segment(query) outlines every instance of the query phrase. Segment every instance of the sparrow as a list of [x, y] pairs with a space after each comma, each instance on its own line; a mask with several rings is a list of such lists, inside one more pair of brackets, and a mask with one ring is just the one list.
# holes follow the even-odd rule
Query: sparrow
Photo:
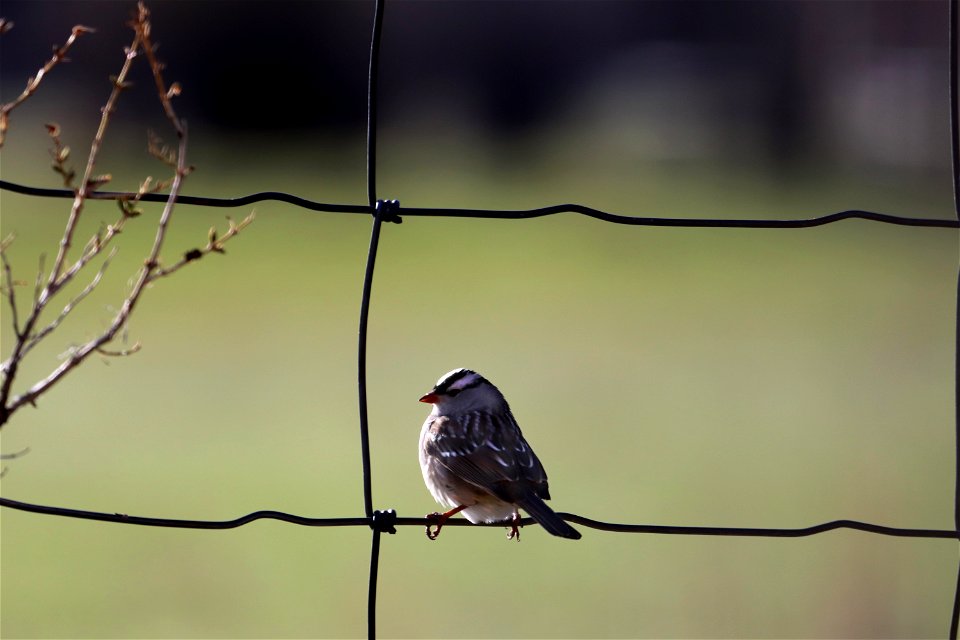
[[433, 388], [418, 400], [434, 405], [420, 432], [419, 459], [425, 484], [437, 502], [450, 510], [428, 514], [427, 538], [434, 540], [447, 519], [460, 512], [472, 523], [507, 522], [511, 528], [507, 539], [519, 539], [520, 507], [552, 535], [578, 540], [582, 535], [553, 511], [544, 501], [550, 499], [547, 477], [543, 465], [524, 438], [506, 400], [497, 387], [472, 369], [458, 368], [442, 376]]

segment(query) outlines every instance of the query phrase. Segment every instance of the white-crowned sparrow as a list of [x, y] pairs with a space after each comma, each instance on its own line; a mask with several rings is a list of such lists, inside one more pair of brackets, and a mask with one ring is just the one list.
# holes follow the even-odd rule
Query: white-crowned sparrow
[[510, 538], [519, 537], [518, 526], [520, 518], [518, 508], [522, 508], [550, 533], [565, 538], [578, 539], [582, 536], [544, 503], [549, 497], [547, 477], [542, 465], [524, 438], [504, 396], [493, 384], [472, 370], [460, 368], [443, 375], [431, 391], [421, 397], [419, 401], [433, 404], [433, 409], [424, 424], [420, 435], [419, 458], [425, 483], [435, 499], [450, 510], [444, 513], [434, 513], [427, 516], [433, 523], [427, 527], [427, 537], [435, 539], [446, 520], [460, 511], [472, 523], [504, 522], [511, 526]]

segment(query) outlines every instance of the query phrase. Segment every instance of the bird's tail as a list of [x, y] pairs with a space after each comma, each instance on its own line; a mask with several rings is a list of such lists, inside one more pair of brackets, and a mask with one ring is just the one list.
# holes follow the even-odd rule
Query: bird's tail
[[548, 532], [556, 536], [571, 539], [581, 539], [581, 534], [561, 518], [540, 498], [531, 492], [516, 504], [527, 512], [532, 517]]

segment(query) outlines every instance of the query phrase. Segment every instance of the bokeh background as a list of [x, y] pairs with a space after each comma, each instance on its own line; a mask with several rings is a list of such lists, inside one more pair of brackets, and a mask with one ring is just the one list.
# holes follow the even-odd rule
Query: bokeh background
[[[414, 218], [384, 228], [374, 287], [368, 361], [374, 504], [416, 517], [436, 508], [421, 481], [414, 450], [426, 408], [415, 400], [450, 368], [472, 366], [501, 386], [550, 475], [555, 508], [611, 522], [795, 528], [842, 517], [901, 527], [952, 528], [954, 303], [958, 247], [956, 232], [853, 221], [799, 231], [626, 228], [570, 215], [514, 222]], [[946, 2], [389, 2], [384, 23], [378, 194], [410, 206], [520, 208], [575, 202], [623, 214], [681, 217], [798, 218], [857, 208], [908, 216], [951, 218]], [[157, 517], [225, 519], [265, 508], [318, 517], [362, 515], [354, 346], [370, 218], [264, 203], [254, 224], [227, 248], [148, 290], [124, 340], [144, 347], [129, 359], [92, 360], [3, 429], [2, 450], [31, 452], [6, 464], [2, 495], [36, 503]], [[628, 535], [585, 530], [581, 542], [560, 541], [531, 526], [516, 545], [496, 529], [450, 528], [433, 544], [414, 527], [383, 538], [377, 629], [383, 637], [941, 637], [948, 629], [958, 551], [952, 541], [897, 539], [845, 531], [794, 540]], [[369, 532], [260, 522], [232, 531], [165, 530], [71, 520], [2, 510], [2, 636], [8, 638], [355, 638], [364, 635]], [[190, 126], [188, 194], [226, 196], [276, 189], [327, 202], [364, 203], [364, 107], [372, 2], [153, 2], [149, 4], [168, 78], [185, 86], [176, 106]], [[75, 23], [96, 27], [12, 119], [0, 166], [4, 180], [56, 187], [43, 122], [60, 122], [79, 170], [126, 43], [132, 2], [2, 1], [0, 12], [16, 26], [0, 39], [0, 92], [8, 102]], [[25, 365], [17, 388], [25, 388], [109, 322], [151, 240], [157, 205], [119, 237], [120, 252], [99, 289]], [[123, 190], [165, 170], [144, 154], [147, 128], [171, 138], [142, 62], [113, 122], [99, 167]], [[40, 254], [53, 255], [70, 203], [0, 192], [2, 235], [18, 234], [10, 253], [16, 278], [32, 283]], [[209, 225], [225, 226], [224, 211], [179, 207], [165, 253], [167, 261], [204, 242]], [[116, 218], [115, 205], [88, 202], [81, 238]], [[6, 358], [12, 337], [5, 305], [0, 336]]]

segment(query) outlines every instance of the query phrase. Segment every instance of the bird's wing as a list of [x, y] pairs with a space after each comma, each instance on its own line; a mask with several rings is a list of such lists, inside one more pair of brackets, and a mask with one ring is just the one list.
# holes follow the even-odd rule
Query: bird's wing
[[541, 463], [523, 437], [519, 428], [510, 412], [495, 414], [472, 412], [457, 417], [439, 416], [432, 423], [426, 445], [427, 452], [457, 476], [509, 502], [516, 502], [517, 498], [532, 490], [543, 499], [549, 499], [546, 474]]

